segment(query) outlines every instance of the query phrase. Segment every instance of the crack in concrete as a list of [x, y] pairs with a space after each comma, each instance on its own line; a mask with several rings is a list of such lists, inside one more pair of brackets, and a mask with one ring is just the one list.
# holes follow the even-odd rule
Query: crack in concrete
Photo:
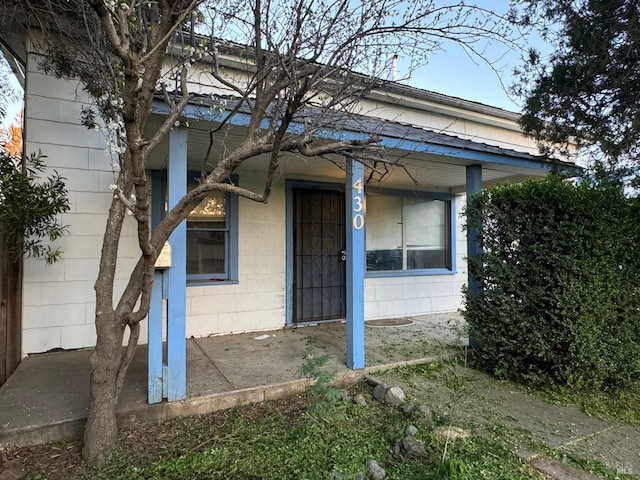
[[230, 387], [235, 390], [237, 388], [224, 374], [216, 364], [213, 360], [202, 347], [199, 342], [197, 338], [193, 338], [193, 341], [219, 374]]
[[615, 429], [616, 428], [615, 424], [601, 430], [594, 432], [593, 433], [572, 439], [561, 445], [555, 448], [562, 449], [578, 444], [583, 441], [588, 439], [593, 438], [599, 435]]

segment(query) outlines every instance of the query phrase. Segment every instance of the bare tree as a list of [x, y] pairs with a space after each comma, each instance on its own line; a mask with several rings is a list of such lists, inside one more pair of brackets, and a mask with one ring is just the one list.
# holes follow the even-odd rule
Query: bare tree
[[[375, 162], [387, 161], [377, 145], [375, 132], [361, 140], [320, 140], [316, 134], [353, 112], [365, 94], [385, 82], [388, 57], [396, 55], [412, 60], [409, 69], [422, 64], [445, 41], [456, 42], [471, 54], [482, 58], [482, 41], [509, 42], [509, 27], [504, 18], [490, 11], [460, 2], [449, 6], [431, 0], [226, 0], [218, 1], [196, 0], [18, 0], [4, 2], [4, 22], [17, 21], [36, 32], [37, 47], [43, 56], [43, 69], [56, 75], [80, 78], [95, 104], [95, 109], [84, 110], [83, 120], [89, 127], [101, 122], [111, 125], [119, 169], [103, 239], [98, 277], [95, 284], [97, 344], [91, 358], [91, 402], [85, 433], [84, 457], [90, 465], [102, 464], [117, 435], [115, 407], [138, 341], [141, 321], [148, 315], [155, 259], [170, 234], [211, 191], [225, 191], [266, 204], [282, 152], [293, 152], [302, 156], [328, 156], [334, 161], [342, 155], [354, 156], [376, 171]], [[149, 188], [146, 175], [147, 161], [152, 151], [165, 138], [193, 97], [188, 83], [202, 65], [208, 66], [206, 74], [232, 93], [235, 99], [223, 108], [225, 118], [214, 131], [230, 129], [232, 117], [241, 112], [250, 115], [245, 137], [237, 147], [216, 145], [213, 132], [209, 153], [214, 152], [216, 160], [203, 159], [204, 170], [199, 185], [180, 200], [154, 230], [150, 223]], [[114, 283], [122, 225], [128, 208], [135, 214], [140, 256], [123, 293], [115, 299]], [[247, 159], [267, 155], [263, 191], [249, 191], [227, 182], [229, 175]], [[219, 60], [223, 54], [235, 56], [245, 64], [246, 74], [242, 80], [225, 75]], [[153, 102], [162, 97], [169, 110], [160, 127], [149, 133], [147, 127]], [[304, 126], [303, 130], [290, 128], [295, 121]], [[131, 330], [127, 344], [123, 346], [126, 329]]]

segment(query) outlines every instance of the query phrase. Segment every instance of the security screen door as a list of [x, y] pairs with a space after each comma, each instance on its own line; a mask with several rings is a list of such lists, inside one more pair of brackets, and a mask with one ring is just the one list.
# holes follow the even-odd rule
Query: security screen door
[[294, 252], [294, 304], [293, 320], [297, 323], [344, 319], [346, 314], [345, 297], [345, 220], [344, 193], [338, 190], [327, 190], [307, 188], [293, 188], [294, 211], [293, 226]]

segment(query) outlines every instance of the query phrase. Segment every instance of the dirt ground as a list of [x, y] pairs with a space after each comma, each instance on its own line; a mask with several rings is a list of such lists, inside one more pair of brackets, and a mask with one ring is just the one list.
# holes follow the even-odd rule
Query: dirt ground
[[[142, 427], [125, 428], [121, 431], [118, 448], [123, 451], [134, 452], [137, 463], [156, 460], [165, 453], [169, 453], [176, 448], [186, 451], [199, 449], [202, 436], [198, 435], [198, 429], [206, 431], [214, 431], [226, 422], [234, 410], [223, 410], [194, 418], [192, 422], [186, 422], [179, 418], [171, 420], [167, 423], [147, 423]], [[0, 480], [16, 480], [27, 478], [54, 480], [68, 480], [82, 477], [88, 470], [82, 459], [82, 446], [81, 437], [44, 445], [10, 449], [0, 452]], [[312, 400], [309, 395], [296, 395], [265, 404], [258, 404], [241, 407], [244, 419], [257, 421], [273, 413], [275, 408], [287, 418], [293, 420], [308, 408]], [[182, 440], [177, 446], [174, 440], [179, 435]], [[190, 435], [185, 435], [185, 429], [189, 429]]]

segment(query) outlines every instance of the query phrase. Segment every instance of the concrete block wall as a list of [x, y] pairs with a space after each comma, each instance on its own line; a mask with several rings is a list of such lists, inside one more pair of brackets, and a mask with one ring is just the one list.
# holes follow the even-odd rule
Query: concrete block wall
[[[57, 348], [80, 348], [95, 345], [95, 328], [94, 324], [95, 296], [93, 288], [96, 277], [106, 217], [112, 194], [109, 185], [115, 182], [110, 158], [106, 153], [106, 144], [101, 132], [89, 130], [80, 124], [80, 111], [87, 99], [78, 82], [56, 79], [38, 72], [36, 59], [29, 57], [25, 110], [26, 153], [42, 151], [47, 157], [45, 161], [49, 171], [55, 170], [64, 178], [69, 193], [70, 211], [62, 217], [62, 223], [69, 226], [69, 232], [56, 243], [63, 251], [62, 260], [48, 267], [43, 260], [25, 259], [23, 302], [23, 354], [43, 352]], [[117, 273], [117, 291], [121, 291], [138, 252], [133, 219], [126, 219], [123, 231], [123, 240], [120, 247], [120, 268]]]
[[[226, 334], [251, 331], [279, 329], [285, 327], [285, 271], [286, 267], [285, 210], [285, 195], [284, 182], [275, 185], [268, 203], [263, 204], [240, 198], [239, 207], [238, 283], [233, 285], [224, 284], [187, 287], [187, 336], [205, 336], [213, 334]], [[239, 172], [239, 186], [257, 191], [262, 191], [264, 174], [253, 172]]]

